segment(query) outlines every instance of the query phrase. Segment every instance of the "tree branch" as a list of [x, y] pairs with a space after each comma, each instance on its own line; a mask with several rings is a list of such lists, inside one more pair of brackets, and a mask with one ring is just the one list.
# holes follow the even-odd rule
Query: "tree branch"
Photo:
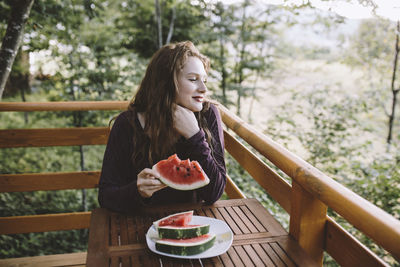
[[395, 116], [397, 101], [397, 97], [398, 89], [395, 89], [395, 82], [396, 78], [397, 66], [398, 57], [400, 50], [399, 44], [400, 26], [400, 19], [397, 23], [396, 39], [395, 44], [395, 54], [393, 68], [393, 72], [391, 84], [392, 98], [392, 103], [391, 112], [389, 115], [388, 128], [389, 126], [387, 140], [388, 148], [388, 150], [392, 140], [392, 134]]

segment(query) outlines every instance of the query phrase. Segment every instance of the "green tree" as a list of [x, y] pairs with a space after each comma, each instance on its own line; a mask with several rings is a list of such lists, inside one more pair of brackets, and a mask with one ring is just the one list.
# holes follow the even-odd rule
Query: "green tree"
[[[151, 57], [155, 51], [159, 48], [160, 41], [165, 40], [169, 40], [172, 42], [187, 40], [193, 40], [196, 44], [201, 38], [201, 33], [205, 30], [203, 26], [206, 20], [203, 10], [206, 6], [205, 2], [200, 1], [195, 6], [185, 1], [166, 0], [159, 3], [160, 9], [158, 19], [155, 20], [156, 8], [157, 4], [152, 0], [140, 1], [134, 0], [126, 1], [120, 2], [121, 14], [116, 21], [115, 26], [118, 31], [124, 38], [122, 46], [137, 53], [140, 57], [147, 58]], [[173, 31], [170, 30], [172, 20], [173, 22]], [[167, 35], [172, 32], [172, 36]]]
[[396, 66], [397, 59], [396, 54], [396, 49], [399, 46], [396, 40], [397, 32], [395, 23], [388, 20], [377, 19], [366, 20], [360, 24], [358, 32], [354, 37], [350, 38], [350, 45], [345, 62], [351, 66], [362, 68], [366, 72], [365, 81], [365, 85], [376, 102], [376, 106], [382, 108], [376, 113], [379, 114], [385, 113], [388, 118], [388, 123], [389, 133], [386, 139], [388, 143], [398, 142], [400, 140], [390, 138], [392, 130], [398, 131], [398, 125], [395, 129], [393, 127], [396, 104], [396, 94], [398, 88], [395, 77], [400, 75], [400, 70]]

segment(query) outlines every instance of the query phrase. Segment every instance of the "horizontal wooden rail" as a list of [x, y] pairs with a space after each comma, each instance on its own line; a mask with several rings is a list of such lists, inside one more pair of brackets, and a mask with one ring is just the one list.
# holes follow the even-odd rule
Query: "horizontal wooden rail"
[[74, 267], [86, 267], [86, 262], [87, 252], [77, 252], [75, 253], [59, 254], [39, 256], [27, 257], [16, 258], [6, 259], [0, 259], [0, 266], [5, 267], [20, 267], [24, 266], [37, 267], [51, 267], [60, 266], [69, 267], [67, 266]]
[[335, 181], [269, 138], [258, 131], [230, 112], [224, 106], [219, 105], [223, 121], [227, 127], [231, 129], [275, 165], [297, 182], [310, 193], [342, 216], [355, 227], [371, 238], [398, 259], [400, 259], [400, 222], [389, 214]]
[[101, 145], [106, 144], [108, 137], [110, 131], [108, 127], [83, 127], [79, 128], [59, 128], [37, 129], [14, 129], [0, 130], [0, 148], [32, 147], [62, 146], [89, 145]]
[[76, 212], [72, 213], [51, 214], [41, 215], [32, 215], [22, 216], [4, 217], [0, 217], [0, 234], [15, 234], [26, 233], [41, 232], [54, 231], [69, 230], [82, 229], [89, 228], [91, 212]]
[[328, 216], [326, 223], [326, 228], [325, 249], [328, 254], [332, 256], [339, 265], [343, 267], [364, 266], [372, 267], [385, 266], [390, 266], [386, 263], [360, 242], [350, 234], [331, 218]]
[[101, 110], [126, 110], [128, 106], [129, 102], [127, 101], [79, 101], [63, 102], [58, 102], [0, 102], [0, 111], [15, 111], [19, 112], [38, 111], [78, 111]]
[[233, 156], [238, 163], [267, 191], [267, 193], [274, 199], [290, 214], [290, 199], [291, 187], [289, 183], [282, 178], [259, 158], [229, 133], [224, 130], [225, 147], [229, 154]]
[[53, 173], [43, 173], [21, 174], [4, 174], [0, 175], [0, 192], [19, 192], [56, 190], [75, 189], [81, 189], [96, 188], [98, 185], [100, 173], [99, 171], [87, 171], [83, 172], [75, 172]]

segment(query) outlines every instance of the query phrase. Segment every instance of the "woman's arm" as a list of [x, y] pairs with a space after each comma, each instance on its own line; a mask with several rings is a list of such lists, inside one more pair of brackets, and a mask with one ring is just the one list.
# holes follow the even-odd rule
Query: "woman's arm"
[[103, 207], [120, 212], [130, 213], [141, 208], [144, 203], [143, 198], [139, 195], [137, 187], [137, 179], [133, 169], [134, 167], [131, 158], [132, 146], [133, 130], [126, 117], [126, 114], [122, 113], [116, 119], [110, 133], [104, 156], [101, 175], [100, 178], [98, 199], [101, 207]]
[[214, 105], [211, 105], [209, 112], [206, 113], [207, 117], [208, 126], [213, 138], [213, 151], [210, 147], [206, 140], [204, 131], [201, 129], [194, 135], [188, 139], [178, 144], [177, 151], [179, 157], [183, 159], [187, 158], [198, 161], [209, 178], [211, 182], [206, 186], [197, 190], [198, 196], [208, 204], [212, 204], [220, 198], [224, 191], [226, 182], [226, 170], [224, 156], [224, 145], [223, 132], [221, 118], [217, 109]]

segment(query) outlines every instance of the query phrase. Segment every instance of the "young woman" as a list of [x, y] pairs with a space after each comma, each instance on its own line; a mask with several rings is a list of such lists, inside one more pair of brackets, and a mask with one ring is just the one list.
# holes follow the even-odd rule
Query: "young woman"
[[[121, 113], [116, 119], [110, 133], [104, 157], [99, 186], [99, 202], [102, 207], [121, 212], [132, 213], [148, 205], [193, 202], [203, 202], [211, 204], [220, 198], [224, 190], [226, 182], [226, 172], [224, 158], [224, 141], [220, 115], [215, 105], [206, 100], [207, 89], [206, 84], [209, 67], [209, 60], [199, 52], [190, 41], [166, 45], [158, 50], [153, 56], [148, 66], [144, 77], [135, 96], [129, 105], [128, 110]], [[151, 168], [155, 163], [176, 153], [180, 159], [197, 160], [211, 181], [207, 186], [195, 190], [181, 191], [168, 187], [159, 181], [157, 175]]]

